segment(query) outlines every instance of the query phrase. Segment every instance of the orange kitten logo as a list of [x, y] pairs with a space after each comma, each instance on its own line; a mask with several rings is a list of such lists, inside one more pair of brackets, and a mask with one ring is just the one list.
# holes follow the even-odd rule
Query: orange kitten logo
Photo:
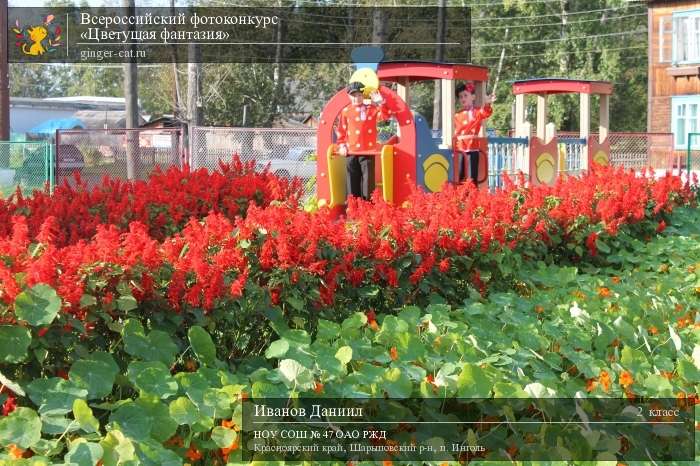
[[41, 56], [47, 53], [54, 52], [61, 44], [61, 35], [62, 31], [59, 25], [52, 23], [55, 18], [54, 15], [48, 15], [40, 25], [33, 25], [22, 28], [18, 18], [14, 24], [17, 26], [11, 30], [15, 33], [16, 42], [15, 45], [20, 48], [23, 54], [30, 56]]

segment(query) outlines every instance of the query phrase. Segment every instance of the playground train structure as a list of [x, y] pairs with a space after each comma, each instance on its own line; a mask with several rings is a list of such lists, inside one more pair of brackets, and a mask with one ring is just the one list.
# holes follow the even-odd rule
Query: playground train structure
[[[593, 163], [608, 165], [610, 160], [609, 123], [609, 106], [612, 84], [608, 82], [554, 78], [540, 78], [513, 82], [512, 89], [515, 99], [515, 131], [511, 137], [487, 137], [484, 127], [474, 138], [479, 150], [478, 186], [482, 188], [497, 185], [502, 181], [489, 179], [489, 173], [524, 173], [529, 182], [535, 184], [552, 184], [560, 174], [576, 174], [589, 169]], [[380, 144], [376, 152], [375, 175], [376, 185], [385, 200], [392, 203], [403, 203], [415, 185], [428, 192], [440, 191], [446, 183], [455, 183], [458, 179], [460, 153], [453, 146], [456, 81], [473, 82], [476, 92], [476, 105], [480, 105], [486, 97], [486, 87], [489, 77], [487, 67], [470, 64], [456, 64], [410, 61], [374, 63], [378, 89], [396, 122], [396, 134]], [[320, 116], [317, 135], [317, 197], [332, 207], [344, 205], [346, 200], [345, 157], [338, 156], [334, 128], [338, 117], [350, 100], [346, 90], [340, 90], [327, 103]], [[549, 95], [564, 93], [580, 94], [580, 130], [577, 137], [570, 134], [559, 136], [553, 123], [547, 123], [547, 101]], [[436, 138], [424, 116], [411, 110], [411, 84], [425, 80], [439, 80], [441, 89], [441, 135]], [[591, 133], [591, 104], [595, 95], [599, 96], [599, 127], [596, 135]], [[527, 96], [535, 96], [537, 112], [534, 131], [526, 116]], [[489, 156], [489, 146], [493, 152], [508, 147], [508, 152], [498, 157]], [[356, 64], [358, 69], [350, 80], [361, 79], [364, 64]], [[500, 166], [489, 168], [489, 158]]]

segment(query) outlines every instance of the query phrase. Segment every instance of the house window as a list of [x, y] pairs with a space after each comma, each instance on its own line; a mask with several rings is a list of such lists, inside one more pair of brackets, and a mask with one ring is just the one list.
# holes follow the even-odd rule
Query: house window
[[689, 11], [676, 12], [671, 16], [659, 17], [659, 63], [669, 62], [673, 64], [685, 64], [700, 63], [700, 10], [687, 10]]
[[[671, 125], [674, 136], [674, 147], [679, 150], [686, 149], [688, 141], [688, 133], [700, 133], [700, 95], [693, 95], [691, 96], [677, 96], [672, 98], [672, 120]], [[693, 149], [700, 149], [700, 134], [692, 137], [692, 143]]]

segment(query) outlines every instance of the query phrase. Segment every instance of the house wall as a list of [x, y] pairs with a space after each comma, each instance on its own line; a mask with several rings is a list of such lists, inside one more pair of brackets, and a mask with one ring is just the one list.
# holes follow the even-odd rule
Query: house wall
[[[648, 10], [650, 38], [649, 43], [649, 86], [648, 121], [647, 128], [648, 132], [671, 132], [671, 96], [700, 94], [700, 79], [697, 75], [691, 76], [673, 77], [668, 74], [667, 69], [672, 67], [671, 63], [660, 63], [660, 17], [671, 17], [674, 12], [696, 9], [700, 9], [700, 1], [680, 1], [676, 2], [651, 2]], [[671, 54], [671, 44], [665, 40], [664, 54]]]

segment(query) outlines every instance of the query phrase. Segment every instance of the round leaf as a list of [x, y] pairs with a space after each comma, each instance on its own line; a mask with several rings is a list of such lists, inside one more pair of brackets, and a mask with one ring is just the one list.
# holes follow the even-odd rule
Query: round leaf
[[19, 319], [23, 320], [34, 326], [48, 325], [52, 323], [61, 308], [61, 300], [54, 289], [48, 285], [40, 283], [27, 290], [20, 293], [15, 300], [15, 313]]
[[65, 463], [74, 463], [80, 465], [96, 465], [98, 461], [102, 458], [104, 451], [101, 444], [78, 440], [72, 444], [71, 448], [64, 458]]
[[285, 339], [280, 339], [272, 342], [268, 348], [265, 353], [265, 357], [269, 359], [276, 358], [281, 358], [286, 354], [290, 347], [289, 342]]
[[465, 364], [457, 380], [458, 386], [458, 396], [461, 398], [489, 398], [492, 386], [485, 373], [478, 365], [472, 364]]
[[152, 424], [151, 416], [145, 415], [143, 408], [132, 401], [128, 401], [111, 414], [109, 420], [117, 426], [125, 435], [134, 439], [144, 439], [150, 435]]
[[236, 439], [237, 435], [233, 429], [217, 426], [212, 431], [211, 435], [211, 439], [216, 443], [219, 448], [229, 448]]
[[170, 403], [169, 408], [170, 416], [180, 425], [186, 424], [190, 425], [195, 423], [199, 420], [200, 416], [196, 406], [186, 397], [180, 397]]
[[41, 431], [42, 423], [35, 411], [29, 408], [19, 407], [7, 416], [0, 418], [0, 445], [7, 446], [10, 444], [14, 444], [24, 449], [29, 448], [41, 440]]
[[31, 336], [28, 329], [18, 326], [0, 326], [0, 362], [15, 363], [21, 362], [27, 357], [27, 350], [31, 342]]
[[119, 368], [111, 355], [105, 352], [95, 352], [86, 357], [75, 362], [69, 372], [69, 377], [76, 385], [87, 389], [89, 399], [104, 398], [110, 394]]
[[27, 386], [27, 391], [31, 400], [39, 407], [38, 412], [43, 415], [62, 415], [71, 412], [73, 408], [73, 404], [76, 399], [83, 399], [87, 397], [87, 390], [74, 384], [72, 381], [57, 377], [46, 379], [36, 379]]
[[347, 346], [342, 346], [344, 347], [339, 348], [335, 355], [336, 359], [342, 364], [345, 365], [349, 363], [352, 359], [353, 352], [351, 347]]
[[177, 383], [166, 366], [162, 363], [157, 361], [143, 362], [136, 361], [131, 363], [128, 368], [127, 373], [129, 380], [141, 391], [158, 396], [160, 398], [165, 398], [173, 395], [177, 393], [178, 387]]

